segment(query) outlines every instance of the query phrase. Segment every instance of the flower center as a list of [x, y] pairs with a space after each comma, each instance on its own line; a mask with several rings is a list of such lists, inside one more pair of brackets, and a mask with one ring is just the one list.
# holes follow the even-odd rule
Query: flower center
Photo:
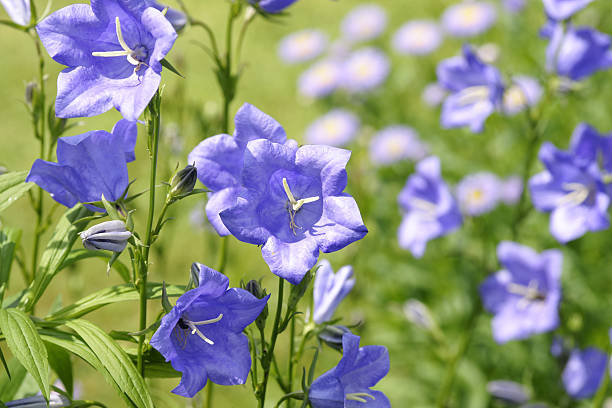
[[218, 322], [222, 319], [223, 315], [221, 312], [216, 318], [200, 321], [191, 321], [185, 317], [181, 317], [177, 323], [178, 327], [183, 330], [191, 330], [191, 334], [193, 335], [195, 334], [207, 343], [214, 346], [214, 342], [208, 338], [199, 330], [198, 326], [206, 325]]
[[375, 400], [375, 397], [370, 394], [366, 393], [350, 393], [346, 394], [346, 399], [363, 403], [367, 403], [366, 397]]
[[424, 199], [417, 197], [412, 197], [409, 202], [409, 205], [415, 210], [422, 212], [427, 218], [432, 220], [436, 218], [437, 207], [436, 204]]
[[133, 49], [130, 48], [123, 38], [119, 17], [116, 17], [116, 32], [117, 38], [122, 49], [121, 51], [112, 51], [92, 52], [92, 55], [98, 57], [111, 57], [126, 56], [129, 63], [135, 66], [135, 71], [138, 71], [142, 65], [146, 65], [144, 61], [148, 55], [147, 49], [141, 45], [137, 46]]
[[563, 183], [562, 187], [565, 191], [569, 192], [558, 200], [558, 206], [568, 205], [577, 206], [585, 202], [588, 198], [591, 192], [589, 188], [585, 185], [581, 183]]
[[518, 109], [522, 108], [527, 105], [527, 98], [524, 92], [520, 86], [515, 85], [506, 91], [504, 95], [504, 101], [507, 107], [511, 109]]
[[301, 229], [295, 222], [295, 217], [297, 213], [302, 207], [305, 203], [306, 204], [318, 201], [320, 197], [318, 196], [310, 197], [296, 200], [290, 189], [286, 178], [283, 178], [282, 181], [283, 187], [288, 199], [288, 204], [287, 208], [289, 213], [290, 219], [290, 227], [295, 236], [296, 233], [296, 228]]
[[469, 105], [477, 103], [486, 102], [490, 97], [491, 92], [489, 88], [485, 85], [476, 86], [468, 87], [460, 91], [459, 94], [458, 103], [459, 107], [463, 107]]
[[525, 308], [529, 304], [536, 301], [540, 301], [541, 302], [546, 300], [546, 294], [542, 292], [538, 289], [538, 284], [536, 280], [531, 280], [527, 286], [511, 282], [507, 284], [506, 288], [509, 293], [521, 296], [518, 305], [519, 308]]

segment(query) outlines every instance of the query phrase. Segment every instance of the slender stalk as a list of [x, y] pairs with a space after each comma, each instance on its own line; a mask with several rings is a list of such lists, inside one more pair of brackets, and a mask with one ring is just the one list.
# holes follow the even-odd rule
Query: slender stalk
[[[290, 328], [290, 342], [289, 346], [288, 369], [288, 375], [287, 386], [289, 393], [293, 387], [293, 380], [294, 362], [295, 340], [295, 317], [291, 319]], [[292, 402], [289, 398], [287, 401], [287, 407], [290, 408], [293, 406]]]
[[208, 387], [205, 405], [205, 408], [213, 408], [212, 402], [213, 400], [214, 388], [214, 384], [211, 382], [209, 382]]
[[235, 17], [233, 8], [230, 4], [230, 8], [226, 28], [226, 33], [225, 37], [226, 45], [224, 70], [225, 72], [226, 83], [219, 83], [222, 89], [223, 99], [223, 128], [226, 132], [229, 128], [229, 107], [232, 100], [234, 91], [231, 89], [227, 89], [228, 86], [233, 88], [232, 79], [232, 42], [233, 24]]
[[228, 237], [222, 237], [221, 240], [221, 244], [219, 248], [218, 258], [217, 263], [217, 270], [223, 274], [226, 266], [228, 251]]

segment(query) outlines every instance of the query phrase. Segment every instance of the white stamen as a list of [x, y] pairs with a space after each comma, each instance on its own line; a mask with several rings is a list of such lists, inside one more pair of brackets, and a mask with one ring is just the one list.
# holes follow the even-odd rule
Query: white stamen
[[427, 200], [417, 197], [412, 197], [409, 202], [410, 206], [414, 209], [419, 211], [423, 213], [427, 218], [436, 219], [436, 212], [437, 208], [435, 204]]
[[92, 56], [101, 57], [111, 57], [126, 56], [129, 63], [139, 68], [141, 64], [145, 64], [143, 62], [138, 60], [137, 58], [142, 58], [146, 57], [143, 47], [139, 47], [135, 50], [132, 50], [128, 45], [123, 37], [119, 17], [116, 17], [116, 33], [118, 41], [123, 51], [110, 51], [92, 52]]
[[197, 326], [201, 325], [205, 325], [215, 323], [221, 320], [224, 314], [220, 313], [216, 318], [200, 321], [195, 322], [182, 317], [183, 322], [191, 329], [191, 335], [195, 334], [207, 343], [214, 346], [214, 342], [208, 338], [199, 330]]
[[523, 309], [528, 306], [531, 302], [538, 301], [542, 301], [546, 299], [546, 294], [539, 291], [538, 288], [538, 284], [536, 280], [531, 280], [527, 286], [511, 282], [506, 286], [507, 292], [518, 295], [522, 297], [517, 305], [519, 309]]
[[482, 85], [480, 86], [475, 86], [469, 87], [464, 89], [459, 92], [460, 96], [459, 95], [458, 103], [460, 107], [486, 101], [490, 96], [490, 89], [486, 86]]
[[562, 186], [564, 190], [569, 191], [569, 193], [565, 195], [558, 200], [558, 206], [560, 206], [568, 204], [572, 205], [577, 206], [583, 203], [589, 197], [590, 191], [588, 187], [581, 183], [564, 183]]
[[347, 394], [346, 395], [346, 399], [360, 402], [365, 403], [367, 402], [366, 397], [370, 398], [375, 401], [375, 397], [370, 394], [366, 393], [349, 393]]

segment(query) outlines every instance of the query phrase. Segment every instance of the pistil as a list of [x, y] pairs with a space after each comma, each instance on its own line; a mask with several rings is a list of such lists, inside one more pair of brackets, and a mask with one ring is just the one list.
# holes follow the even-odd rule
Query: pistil
[[290, 219], [290, 226], [295, 236], [296, 232], [296, 228], [301, 229], [295, 222], [295, 217], [297, 213], [302, 207], [305, 203], [306, 204], [318, 201], [321, 198], [318, 196], [310, 197], [297, 200], [292, 193], [290, 189], [286, 178], [283, 178], [282, 181], [283, 187], [288, 199], [289, 203], [289, 208], [288, 208]]
[[370, 394], [366, 393], [349, 393], [347, 394], [346, 395], [346, 399], [349, 400], [365, 403], [367, 402], [366, 397], [375, 400], [375, 397]]
[[180, 323], [182, 320], [183, 325], [190, 329], [193, 336], [195, 334], [207, 343], [214, 346], [214, 342], [208, 338], [199, 330], [197, 326], [201, 326], [210, 324], [215, 323], [221, 320], [224, 314], [220, 313], [216, 318], [200, 321], [192, 321], [183, 317], [179, 321], [179, 327], [181, 327]]
[[558, 205], [560, 206], [568, 204], [570, 205], [577, 206], [581, 204], [586, 201], [589, 196], [590, 192], [588, 187], [581, 183], [563, 183], [562, 188], [569, 192], [560, 199]]

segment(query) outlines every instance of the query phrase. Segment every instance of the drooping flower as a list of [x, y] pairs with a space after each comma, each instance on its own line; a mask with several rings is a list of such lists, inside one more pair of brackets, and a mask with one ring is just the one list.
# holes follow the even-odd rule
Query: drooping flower
[[337, 147], [341, 147], [345, 146], [353, 140], [357, 134], [360, 128], [360, 121], [358, 117], [350, 111], [343, 109], [334, 109], [316, 120], [305, 130], [305, 139], [310, 144], [317, 144], [328, 145]]
[[567, 19], [573, 15], [573, 14], [582, 9], [594, 0], [543, 0], [544, 7], [547, 15], [554, 20], [563, 20]]
[[136, 121], [157, 90], [161, 79], [161, 61], [171, 49], [177, 36], [173, 27], [160, 11], [143, 1], [138, 2], [125, 0], [91, 0], [91, 5], [76, 4], [65, 7], [50, 15], [37, 25], [37, 31], [46, 50], [56, 62], [68, 66], [58, 76], [58, 92], [55, 109], [58, 117], [77, 117], [98, 115], [114, 107], [120, 111], [125, 119]]
[[292, 64], [310, 60], [320, 55], [325, 49], [328, 43], [328, 38], [322, 31], [314, 29], [307, 29], [290, 34], [282, 39], [278, 48], [278, 55], [284, 62]]
[[360, 337], [352, 334], [348, 333], [343, 335], [343, 356], [338, 365], [317, 378], [312, 384], [308, 396], [310, 402], [314, 408], [349, 407], [369, 407], [384, 408], [391, 407], [389, 400], [382, 392], [371, 390], [389, 371], [390, 364], [388, 350], [383, 346], [369, 346], [359, 347]]
[[158, 350], [172, 365], [174, 369], [182, 373], [180, 384], [171, 392], [186, 397], [192, 397], [205, 386], [208, 380], [221, 385], [229, 385], [244, 384], [249, 373], [251, 362], [247, 336], [243, 333], [244, 329], [256, 319], [267, 303], [269, 295], [260, 300], [245, 290], [237, 288], [228, 288], [229, 281], [228, 277], [202, 264], [194, 264], [199, 270], [199, 286], [187, 292], [179, 298], [172, 310], [162, 320], [160, 326], [150, 341], [151, 346]]
[[30, 0], [0, 0], [1, 5], [2, 4], [12, 21], [19, 25], [23, 26], [27, 26], [30, 24], [31, 16]]
[[480, 172], [468, 175], [459, 182], [456, 188], [458, 201], [461, 209], [467, 214], [474, 216], [482, 215], [493, 210], [497, 205], [500, 199], [501, 189], [501, 182], [497, 176], [488, 172]]
[[526, 108], [535, 106], [540, 101], [543, 92], [542, 87], [536, 79], [528, 76], [516, 76], [512, 78], [512, 84], [505, 91], [503, 96], [502, 107], [504, 113], [508, 115], [514, 115], [522, 111]]
[[427, 147], [419, 138], [418, 134], [413, 128], [402, 125], [392, 125], [381, 130], [374, 135], [370, 144], [370, 157], [373, 163], [377, 165], [389, 165], [402, 160], [419, 160], [425, 157], [428, 151]]
[[433, 156], [420, 161], [416, 167], [416, 173], [409, 177], [405, 186], [398, 196], [398, 202], [404, 213], [403, 219], [398, 231], [398, 238], [400, 247], [410, 250], [415, 257], [419, 258], [424, 254], [427, 242], [432, 239], [443, 236], [461, 226], [462, 218], [457, 204], [448, 187], [441, 177], [440, 162], [437, 157]]
[[583, 350], [577, 349], [573, 349], [562, 374], [563, 384], [567, 393], [574, 398], [579, 399], [588, 398], [595, 394], [601, 382], [606, 374], [607, 356], [603, 351], [593, 347], [589, 347]]
[[538, 156], [545, 166], [545, 171], [537, 174], [530, 179], [529, 186], [533, 203], [537, 210], [551, 213], [550, 222], [550, 232], [559, 242], [564, 243], [580, 237], [588, 231], [598, 231], [609, 227], [609, 219], [607, 213], [610, 199], [606, 193], [596, 158], [599, 141], [596, 134], [588, 126], [578, 126], [572, 136], [571, 147], [570, 151], [561, 151], [549, 142], [543, 143]]
[[177, 33], [181, 31], [185, 26], [187, 24], [188, 20], [187, 16], [182, 12], [178, 10], [171, 8], [161, 4], [156, 0], [145, 0], [147, 6], [152, 7], [160, 11], [167, 9], [165, 13], [165, 17], [171, 24]]
[[313, 319], [316, 323], [321, 324], [330, 320], [339, 304], [348, 294], [352, 289], [355, 283], [352, 266], [346, 265], [340, 268], [335, 275], [330, 263], [326, 260], [322, 260], [316, 273], [313, 290], [314, 304]]
[[90, 250], [107, 250], [119, 253], [123, 251], [127, 245], [128, 239], [132, 236], [131, 232], [127, 230], [126, 225], [122, 220], [112, 220], [97, 224], [84, 231], [79, 233], [84, 247]]
[[490, 114], [496, 110], [501, 102], [504, 89], [500, 73], [495, 67], [482, 63], [467, 44], [463, 49], [463, 55], [444, 60], [437, 67], [438, 82], [451, 92], [443, 104], [441, 116], [441, 125], [446, 128], [469, 126], [472, 132], [481, 132], [484, 127], [484, 123]]
[[353, 242], [362, 239], [367, 233], [355, 200], [344, 191], [347, 184], [346, 165], [350, 157], [350, 151], [328, 146], [311, 145], [301, 146], [275, 143], [271, 140], [257, 139], [247, 143], [241, 179], [242, 188], [234, 206], [220, 213], [221, 220], [230, 232], [241, 241], [262, 246], [262, 255], [272, 272], [294, 284], [299, 283], [307, 271], [316, 264], [320, 251], [327, 253], [339, 250]]
[[380, 36], [385, 29], [387, 24], [387, 16], [385, 10], [377, 4], [364, 4], [356, 7], [348, 13], [341, 23], [341, 29], [343, 37], [348, 41], [353, 42], [357, 42], [370, 40]]
[[518, 203], [522, 194], [523, 190], [523, 183], [521, 178], [517, 176], [511, 176], [502, 181], [501, 186], [500, 197], [501, 201], [508, 205], [512, 205]]
[[297, 1], [298, 0], [258, 0], [258, 4], [260, 8], [269, 13], [279, 13]]
[[342, 64], [336, 60], [328, 59], [317, 62], [313, 65], [301, 75], [298, 81], [298, 86], [300, 94], [310, 98], [321, 98], [330, 94], [340, 86], [342, 74]]
[[562, 253], [557, 250], [548, 250], [538, 254], [531, 248], [512, 242], [504, 241], [497, 246], [497, 254], [499, 261], [504, 268], [486, 279], [480, 286], [480, 292], [485, 309], [494, 314], [492, 322], [493, 337], [499, 343], [526, 338], [534, 334], [545, 332], [555, 329], [559, 324], [558, 307], [561, 297], [560, 277], [562, 270]]
[[495, 22], [497, 18], [497, 14], [493, 5], [489, 3], [476, 1], [464, 2], [452, 5], [445, 10], [442, 16], [442, 25], [446, 32], [452, 36], [459, 37], [472, 37], [486, 32]]
[[[54, 200], [67, 207], [72, 207], [78, 203], [96, 202], [102, 200], [102, 194], [107, 201], [115, 201], [122, 197], [129, 185], [127, 163], [135, 159], [134, 150], [137, 134], [136, 123], [122, 120], [116, 124], [111, 133], [102, 130], [88, 132], [80, 135], [60, 138], [57, 143], [57, 163], [36, 159], [26, 179], [27, 182], [33, 182], [49, 193]], [[85, 206], [93, 211], [105, 212], [105, 210], [85, 203]]]
[[430, 107], [436, 107], [440, 105], [445, 99], [448, 95], [448, 91], [442, 86], [438, 82], [434, 82], [427, 85], [424, 89], [421, 95], [421, 99]]
[[409, 55], [427, 55], [439, 48], [443, 39], [443, 35], [439, 27], [435, 22], [427, 20], [416, 20], [404, 24], [397, 30], [393, 37], [392, 43], [394, 50], [400, 54]]
[[210, 190], [206, 207], [206, 216], [219, 235], [224, 236], [231, 234], [218, 216], [221, 211], [234, 205], [237, 198], [240, 186], [240, 175], [242, 170], [244, 152], [249, 141], [257, 139], [266, 139], [278, 143], [285, 143], [287, 139], [285, 131], [278, 122], [252, 105], [245, 103], [238, 111], [234, 119], [235, 125], [234, 136], [223, 134], [209, 137], [196, 146], [188, 156], [188, 163], [195, 163], [199, 180]]
[[343, 64], [342, 75], [342, 84], [343, 88], [352, 93], [366, 92], [375, 89], [383, 83], [389, 74], [390, 68], [390, 63], [388, 57], [379, 49], [372, 47], [366, 47], [353, 52]]

